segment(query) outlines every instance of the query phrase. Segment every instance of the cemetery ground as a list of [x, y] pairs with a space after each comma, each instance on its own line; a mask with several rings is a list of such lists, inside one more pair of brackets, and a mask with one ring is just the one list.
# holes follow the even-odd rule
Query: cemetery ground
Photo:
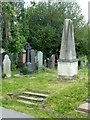
[[[37, 118], [61, 118], [65, 117], [78, 118], [87, 118], [88, 114], [83, 112], [79, 112], [76, 110], [78, 106], [79, 106], [84, 102], [85, 102], [88, 96], [88, 69], [86, 68], [79, 69], [79, 72], [77, 76], [72, 79], [74, 80], [62, 80], [61, 78], [58, 80], [54, 79], [57, 77], [57, 71], [55, 70], [51, 70], [47, 68], [45, 72], [41, 72], [35, 73], [29, 76], [19, 77], [14, 77], [13, 75], [16, 73], [18, 73], [18, 71], [13, 71], [12, 76], [11, 78], [3, 78], [2, 81], [2, 94], [0, 98], [0, 101], [2, 101], [2, 106], [6, 108], [12, 109], [26, 114], [31, 115]], [[49, 95], [44, 102], [38, 105], [30, 105], [18, 102], [17, 100], [16, 102], [17, 97], [10, 99], [10, 97], [6, 94], [9, 93], [16, 93], [22, 91], [28, 91], [32, 92], [48, 94]]]

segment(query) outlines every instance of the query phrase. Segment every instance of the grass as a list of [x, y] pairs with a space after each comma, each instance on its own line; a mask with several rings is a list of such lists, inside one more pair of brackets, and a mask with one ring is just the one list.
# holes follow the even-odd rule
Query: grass
[[[60, 118], [68, 116], [68, 117], [75, 118], [87, 118], [87, 113], [83, 113], [79, 112], [76, 111], [77, 107], [80, 105], [87, 99], [88, 95], [88, 69], [86, 68], [82, 68], [84, 69], [79, 69], [79, 72], [77, 76], [72, 79], [74, 80], [61, 80], [63, 79], [55, 80], [55, 79], [57, 76], [57, 71], [53, 71], [48, 69], [45, 71], [47, 72], [35, 73], [31, 75], [35, 77], [31, 77], [28, 76], [24, 77], [16, 77], [6, 78], [2, 79], [2, 99], [0, 96], [0, 101], [2, 100], [2, 106], [8, 108], [31, 115], [38, 118]], [[43, 93], [49, 94], [49, 96], [41, 106], [27, 105], [20, 103], [17, 102], [16, 99], [10, 100], [6, 93], [10, 92], [15, 93], [21, 91], [29, 91]], [[15, 74], [15, 72], [12, 73]]]

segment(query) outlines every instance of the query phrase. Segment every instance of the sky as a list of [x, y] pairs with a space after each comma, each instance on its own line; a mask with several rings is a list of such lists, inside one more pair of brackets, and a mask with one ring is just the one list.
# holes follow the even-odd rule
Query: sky
[[[86, 21], [88, 21], [88, 3], [90, 0], [76, 0], [76, 1], [82, 10], [82, 14], [84, 15]], [[29, 6], [29, 3], [31, 0], [25, 0], [27, 6], [28, 4]], [[48, 1], [46, 0], [32, 0], [38, 2], [39, 1]], [[67, 1], [71, 1], [69, 0], [64, 0]], [[55, 1], [56, 0], [54, 0], [54, 1]]]

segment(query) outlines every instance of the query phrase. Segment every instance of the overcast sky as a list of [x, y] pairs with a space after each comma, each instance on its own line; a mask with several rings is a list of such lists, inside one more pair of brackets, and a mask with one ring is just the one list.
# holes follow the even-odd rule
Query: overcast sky
[[[90, 0], [76, 0], [79, 5], [80, 6], [82, 10], [82, 14], [85, 16], [85, 20], [88, 21], [88, 3]], [[35, 2], [42, 1], [48, 1], [46, 0], [25, 0], [27, 6], [28, 4], [29, 6], [30, 1], [37, 1]], [[67, 1], [71, 1], [69, 0], [64, 0]], [[54, 1], [56, 0], [52, 0]]]

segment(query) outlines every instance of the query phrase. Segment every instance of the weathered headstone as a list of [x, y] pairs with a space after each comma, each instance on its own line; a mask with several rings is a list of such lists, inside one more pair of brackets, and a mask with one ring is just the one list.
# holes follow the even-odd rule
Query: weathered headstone
[[40, 51], [39, 50], [37, 54], [38, 66], [40, 68], [42, 68], [43, 64], [43, 53]]
[[7, 77], [11, 77], [11, 62], [8, 55], [6, 54], [3, 61], [3, 72]]
[[68, 19], [65, 19], [65, 21], [63, 31], [62, 38], [61, 47], [59, 59], [58, 64], [58, 76], [63, 76], [67, 78], [72, 78], [72, 76], [77, 75], [78, 71], [78, 62], [76, 58], [75, 44], [74, 37], [74, 31], [73, 24], [72, 20]]
[[54, 53], [51, 57], [51, 69], [55, 69], [55, 56]]
[[17, 66], [22, 67], [26, 62], [26, 50], [24, 50], [20, 53], [19, 58], [19, 65]]
[[85, 62], [84, 64], [85, 60], [84, 56], [82, 56], [81, 59], [81, 67], [84, 67], [85, 66]]
[[46, 68], [47, 65], [46, 58], [44, 61], [44, 65]]
[[27, 43], [26, 46], [26, 61], [25, 65], [28, 67], [29, 73], [32, 73], [32, 69], [31, 58], [31, 47], [29, 43]]
[[32, 71], [36, 70], [35, 69], [35, 50], [31, 49], [31, 59], [32, 67]]
[[47, 59], [47, 67], [50, 68], [51, 66], [51, 61], [48, 57]]

